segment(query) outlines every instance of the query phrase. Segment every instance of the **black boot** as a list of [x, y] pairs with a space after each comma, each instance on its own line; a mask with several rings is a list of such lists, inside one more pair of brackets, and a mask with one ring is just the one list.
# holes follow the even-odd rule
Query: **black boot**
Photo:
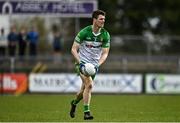
[[91, 112], [84, 112], [84, 120], [92, 120], [93, 118], [93, 116], [89, 113]]
[[76, 117], [75, 116], [76, 105], [72, 103], [75, 101], [73, 100], [72, 99], [71, 104], [70, 117], [72, 118]]

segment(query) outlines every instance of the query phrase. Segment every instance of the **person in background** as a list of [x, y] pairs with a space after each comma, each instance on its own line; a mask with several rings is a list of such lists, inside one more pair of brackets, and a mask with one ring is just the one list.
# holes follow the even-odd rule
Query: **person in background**
[[57, 62], [61, 59], [62, 51], [62, 41], [61, 43], [62, 39], [60, 35], [60, 33], [61, 32], [57, 31], [55, 33], [54, 31], [53, 40], [53, 46], [54, 58], [55, 62]]
[[4, 28], [1, 28], [0, 32], [1, 30], [0, 39], [0, 57], [4, 57], [6, 55], [7, 41], [7, 37], [6, 37], [4, 32]]
[[19, 40], [19, 55], [20, 57], [24, 57], [26, 51], [27, 43], [27, 35], [26, 28], [24, 27], [22, 27], [20, 31], [18, 36]]
[[32, 56], [36, 56], [37, 54], [37, 44], [39, 39], [39, 35], [37, 31], [36, 27], [32, 27], [30, 31], [29, 31], [27, 35], [27, 39], [29, 44], [29, 55]]
[[16, 51], [18, 40], [18, 36], [17, 31], [15, 26], [12, 26], [10, 30], [10, 33], [8, 35], [8, 52], [10, 57], [15, 57], [16, 53]]

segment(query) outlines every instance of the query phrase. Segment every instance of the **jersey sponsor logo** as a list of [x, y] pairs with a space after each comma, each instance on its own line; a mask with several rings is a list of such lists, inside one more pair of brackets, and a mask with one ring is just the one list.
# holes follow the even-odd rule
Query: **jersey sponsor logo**
[[97, 46], [89, 45], [91, 44], [86, 44], [86, 47], [91, 48], [97, 48], [101, 47], [101, 45]]
[[89, 43], [89, 42], [84, 45], [88, 48], [98, 48], [102, 46], [102, 44], [98, 44], [94, 45], [94, 43]]

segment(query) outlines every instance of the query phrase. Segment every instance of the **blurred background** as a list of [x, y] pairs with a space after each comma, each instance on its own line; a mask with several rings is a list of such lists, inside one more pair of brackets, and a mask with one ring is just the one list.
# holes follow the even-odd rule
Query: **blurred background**
[[105, 27], [109, 32], [111, 36], [111, 47], [109, 56], [106, 62], [100, 68], [100, 73], [117, 74], [138, 74], [142, 75], [143, 83], [145, 78], [144, 75], [150, 73], [159, 74], [174, 74], [176, 75], [180, 73], [180, 22], [180, 0], [93, 0], [89, 1], [83, 0], [55, 0], [51, 1], [44, 0], [40, 1], [36, 0], [31, 1], [7, 0], [0, 0], [0, 20], [1, 38], [0, 48], [1, 46], [0, 55], [0, 73], [22, 73], [29, 74], [34, 71], [40, 66], [45, 66], [40, 72], [49, 73], [74, 73], [74, 60], [70, 51], [72, 44], [77, 33], [85, 26], [92, 24], [91, 14], [93, 10], [100, 9], [105, 11], [107, 13]]

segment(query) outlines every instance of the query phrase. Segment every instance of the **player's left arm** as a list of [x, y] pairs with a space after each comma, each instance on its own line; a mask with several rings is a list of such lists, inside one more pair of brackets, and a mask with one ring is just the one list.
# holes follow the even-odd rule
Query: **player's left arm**
[[103, 64], [106, 60], [109, 53], [109, 49], [111, 48], [107, 47], [109, 48], [102, 48], [102, 54], [99, 60], [99, 66]]
[[102, 46], [102, 52], [101, 56], [99, 60], [99, 66], [103, 64], [106, 60], [108, 56], [110, 47], [110, 36], [108, 32], [107, 31], [104, 35], [104, 40]]

